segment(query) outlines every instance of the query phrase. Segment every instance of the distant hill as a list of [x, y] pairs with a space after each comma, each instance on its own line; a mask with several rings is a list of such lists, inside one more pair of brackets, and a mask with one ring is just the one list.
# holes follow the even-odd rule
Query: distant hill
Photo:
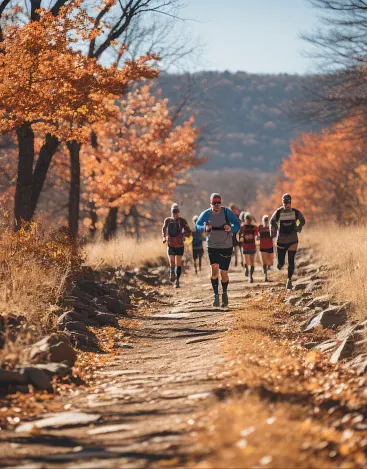
[[183, 96], [188, 96], [189, 101], [184, 108], [184, 117], [195, 114], [197, 126], [203, 127], [202, 140], [200, 144], [200, 155], [208, 157], [208, 162], [202, 167], [206, 169], [241, 168], [271, 172], [275, 171], [283, 158], [289, 154], [289, 143], [298, 133], [308, 129], [295, 120], [290, 119], [284, 110], [290, 102], [301, 99], [305, 93], [302, 88], [303, 77], [285, 74], [273, 75], [259, 75], [242, 72], [233, 73], [225, 72], [202, 72], [191, 76], [165, 74], [160, 77], [158, 84], [164, 97], [168, 97], [174, 106], [180, 103]]

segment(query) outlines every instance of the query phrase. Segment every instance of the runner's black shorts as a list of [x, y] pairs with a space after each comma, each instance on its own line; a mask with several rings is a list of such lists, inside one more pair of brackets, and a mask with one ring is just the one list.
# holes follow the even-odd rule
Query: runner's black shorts
[[193, 249], [193, 259], [195, 260], [202, 257], [204, 253], [204, 249], [202, 248], [200, 249]]
[[184, 247], [168, 247], [168, 255], [177, 256], [182, 256], [184, 253]]
[[219, 266], [220, 270], [224, 270], [228, 272], [231, 259], [233, 253], [233, 249], [232, 247], [230, 248], [208, 248], [208, 253], [211, 266], [213, 264], [219, 264]]
[[256, 254], [256, 249], [254, 250], [243, 250], [243, 254], [252, 255]]
[[260, 248], [260, 252], [270, 253], [274, 253], [274, 248]]

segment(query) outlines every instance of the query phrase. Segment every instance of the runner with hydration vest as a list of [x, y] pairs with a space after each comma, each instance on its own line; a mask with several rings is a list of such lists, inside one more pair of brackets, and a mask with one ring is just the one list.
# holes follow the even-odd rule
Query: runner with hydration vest
[[249, 283], [253, 283], [253, 278], [256, 249], [256, 238], [258, 235], [258, 226], [253, 223], [253, 218], [248, 212], [238, 234], [238, 240], [242, 243], [243, 253], [245, 257], [245, 275], [248, 279]]
[[184, 238], [190, 236], [191, 230], [187, 222], [184, 218], [179, 217], [180, 210], [178, 204], [173, 204], [171, 207], [171, 217], [165, 218], [162, 228], [162, 237], [163, 243], [168, 242], [168, 250], [167, 250], [170, 267], [170, 274], [169, 278], [172, 284], [176, 279], [175, 288], [180, 288], [180, 280], [182, 265], [182, 257], [184, 253]]
[[287, 290], [292, 288], [292, 278], [295, 267], [295, 258], [298, 246], [298, 236], [306, 222], [301, 212], [291, 206], [291, 198], [290, 194], [284, 194], [282, 198], [283, 206], [277, 209], [272, 216], [270, 222], [271, 238], [277, 237], [277, 251], [278, 263], [277, 268], [280, 270], [284, 266], [286, 254], [288, 253], [288, 279], [286, 285]]
[[262, 217], [262, 223], [259, 227], [259, 234], [258, 238], [260, 239], [260, 249], [263, 267], [264, 275], [264, 281], [268, 282], [267, 274], [268, 270], [273, 264], [273, 258], [274, 254], [273, 241], [270, 234], [270, 229], [269, 218], [267, 214]]
[[[240, 259], [241, 266], [243, 266], [243, 257], [241, 249], [241, 243], [238, 241], [237, 236], [233, 236], [233, 247], [235, 262], [235, 266], [239, 265], [238, 264], [238, 256]], [[232, 202], [229, 206], [230, 210], [235, 214], [238, 219], [240, 219], [241, 210], [233, 203]]]
[[196, 223], [196, 229], [200, 232], [205, 232], [207, 239], [207, 247], [211, 269], [211, 281], [214, 294], [213, 306], [220, 306], [219, 295], [219, 274], [220, 272], [222, 287], [222, 302], [221, 306], [224, 307], [228, 305], [228, 295], [227, 290], [229, 282], [228, 270], [233, 252], [233, 244], [232, 233], [238, 232], [240, 228], [240, 224], [235, 214], [228, 208], [222, 206], [222, 200], [220, 194], [214, 192], [210, 198], [211, 207], [201, 213]]
[[196, 230], [196, 221], [198, 220], [198, 216], [196, 214], [193, 218], [194, 227], [192, 231], [192, 243], [193, 257], [195, 272], [197, 275], [198, 271], [197, 265], [197, 261], [198, 259], [199, 267], [199, 271], [201, 271], [202, 267], [202, 258], [204, 253], [203, 244], [203, 233]]

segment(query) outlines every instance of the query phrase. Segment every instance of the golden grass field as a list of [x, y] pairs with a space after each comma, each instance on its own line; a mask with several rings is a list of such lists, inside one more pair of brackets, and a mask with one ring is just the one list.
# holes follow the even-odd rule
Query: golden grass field
[[85, 251], [85, 263], [95, 269], [111, 268], [120, 269], [129, 269], [143, 266], [150, 263], [154, 264], [159, 262], [160, 258], [166, 256], [167, 245], [163, 244], [160, 237], [152, 237], [144, 239], [139, 243], [133, 238], [121, 235], [109, 241], [99, 241], [87, 244], [84, 249]]
[[306, 230], [305, 236], [301, 241], [302, 245], [308, 246], [312, 248], [313, 252], [322, 262], [325, 267], [329, 269], [327, 287], [327, 291], [337, 299], [343, 301], [350, 301], [353, 305], [353, 318], [362, 320], [366, 319], [366, 314], [365, 307], [367, 303], [367, 234], [365, 226], [353, 227], [342, 227], [330, 224], [325, 226]]

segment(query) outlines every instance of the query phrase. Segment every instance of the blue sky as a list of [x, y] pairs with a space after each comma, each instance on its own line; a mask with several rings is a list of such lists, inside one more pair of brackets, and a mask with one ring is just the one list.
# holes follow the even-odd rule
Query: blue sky
[[309, 46], [300, 39], [300, 33], [313, 31], [318, 23], [318, 17], [320, 13], [309, 6], [307, 0], [186, 0], [186, 7], [181, 12], [181, 16], [195, 20], [187, 22], [187, 30], [194, 35], [199, 37], [205, 46], [201, 61], [196, 67], [197, 69], [214, 70], [244, 71], [252, 73], [307, 73], [315, 70], [315, 66], [311, 60], [302, 56]]

